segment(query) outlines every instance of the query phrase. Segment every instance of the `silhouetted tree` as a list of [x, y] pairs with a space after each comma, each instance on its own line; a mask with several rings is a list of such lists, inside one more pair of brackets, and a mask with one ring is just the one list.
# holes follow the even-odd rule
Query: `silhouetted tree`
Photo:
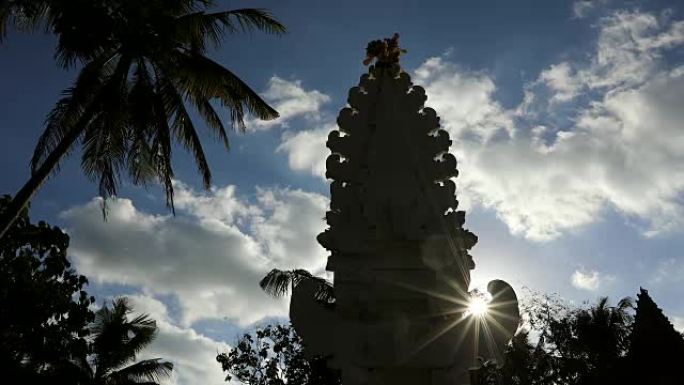
[[[53, 382], [60, 383], [59, 378], [65, 375], [65, 368], [70, 367], [70, 360], [76, 357], [85, 357], [87, 350], [87, 324], [93, 320], [93, 314], [89, 307], [94, 300], [85, 291], [86, 277], [75, 273], [67, 258], [68, 236], [56, 227], [52, 227], [42, 221], [35, 225], [30, 222], [27, 210], [23, 210], [0, 244], [0, 359], [5, 380], [25, 384]], [[0, 212], [9, 205], [10, 197], [0, 197]]]
[[632, 304], [629, 298], [622, 299], [616, 306], [609, 306], [607, 297], [603, 297], [594, 305], [588, 308], [572, 308], [554, 296], [537, 296], [527, 302], [524, 307], [526, 320], [532, 332], [537, 335], [536, 345], [529, 342], [529, 331], [523, 329], [514, 337], [504, 354], [504, 362], [499, 366], [486, 362], [478, 372], [478, 384], [496, 385], [540, 385], [553, 384], [574, 385], [615, 384], [624, 369], [624, 360], [627, 353], [632, 322], [630, 311]]
[[313, 280], [318, 283], [318, 289], [316, 293], [316, 299], [325, 304], [330, 305], [335, 301], [334, 289], [332, 283], [322, 278], [313, 275], [309, 272], [303, 269], [285, 270], [273, 269], [261, 280], [259, 284], [262, 289], [268, 294], [275, 297], [281, 297], [285, 295], [295, 287], [300, 282], [305, 279]]
[[82, 145], [82, 167], [85, 175], [99, 184], [99, 194], [105, 198], [115, 194], [122, 173], [126, 173], [135, 184], [146, 184], [156, 180], [165, 187], [167, 204], [173, 211], [173, 186], [172, 149], [175, 141], [191, 152], [206, 187], [210, 187], [211, 175], [198, 133], [190, 116], [189, 107], [195, 110], [218, 139], [228, 148], [228, 136], [214, 103], [227, 108], [234, 127], [244, 130], [244, 115], [248, 111], [260, 119], [275, 119], [279, 114], [233, 73], [205, 55], [209, 46], [218, 47], [226, 33], [255, 30], [278, 34], [285, 32], [285, 27], [266, 11], [258, 9], [242, 9], [213, 13], [205, 13], [214, 4], [213, 0], [14, 0], [0, 4], [0, 36], [10, 23], [42, 24], [59, 38], [55, 56], [64, 68], [83, 66], [73, 86], [65, 90], [61, 99], [47, 117], [45, 130], [39, 139], [31, 161], [31, 178], [18, 192], [0, 220], [0, 238], [18, 214], [79, 139]]
[[223, 371], [227, 373], [226, 382], [234, 379], [248, 385], [281, 385], [285, 384], [310, 385], [336, 385], [341, 384], [339, 373], [328, 368], [324, 358], [309, 358], [305, 356], [305, 349], [300, 338], [290, 325], [269, 325], [262, 329], [257, 329], [254, 335], [244, 334], [233, 349], [217, 356], [217, 361], [221, 364]]
[[151, 319], [145, 314], [130, 318], [132, 309], [125, 298], [119, 298], [114, 301], [111, 307], [105, 306], [96, 312], [95, 321], [90, 327], [91, 332], [90, 355], [74, 362], [75, 370], [72, 378], [79, 384], [96, 385], [131, 385], [135, 384], [156, 385], [160, 379], [169, 376], [173, 368], [173, 364], [159, 358], [136, 361], [137, 354], [154, 340], [158, 330], [155, 321]]
[[580, 309], [573, 312], [570, 317], [552, 322], [550, 342], [555, 346], [552, 352], [558, 354], [561, 364], [558, 369], [558, 376], [569, 383], [574, 383], [583, 385], [604, 384], [608, 383], [618, 374], [622, 360], [627, 352], [632, 321], [632, 317], [629, 311], [632, 307], [631, 298], [624, 298], [614, 307], [608, 306], [608, 297], [603, 297], [593, 306], [588, 309]]

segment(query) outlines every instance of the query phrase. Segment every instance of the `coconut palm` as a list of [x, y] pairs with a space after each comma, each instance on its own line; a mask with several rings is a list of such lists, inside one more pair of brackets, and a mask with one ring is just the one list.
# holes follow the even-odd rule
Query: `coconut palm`
[[217, 107], [228, 108], [231, 125], [241, 131], [245, 128], [244, 118], [247, 112], [262, 120], [275, 119], [279, 114], [233, 73], [205, 55], [210, 47], [218, 48], [225, 34], [256, 30], [279, 35], [286, 30], [268, 11], [258, 9], [241, 9], [207, 14], [214, 0], [14, 0], [0, 7], [0, 34], [8, 23], [18, 20], [34, 24], [41, 22], [59, 38], [55, 56], [64, 68], [82, 66], [77, 78], [46, 118], [46, 127], [37, 144], [31, 162], [32, 178], [18, 191], [0, 223], [0, 238], [39, 188], [79, 140], [82, 146], [82, 169], [86, 176], [98, 183], [100, 195], [105, 198], [115, 195], [122, 175], [127, 174], [136, 186], [158, 181], [164, 188], [168, 207], [173, 211], [173, 183], [172, 150], [176, 142], [191, 152], [207, 189], [211, 183], [211, 173], [190, 111], [195, 111], [215, 136], [228, 148], [228, 137]]
[[109, 385], [156, 384], [162, 379], [169, 376], [173, 368], [173, 364], [159, 358], [136, 361], [136, 355], [153, 341], [157, 333], [157, 324], [146, 315], [141, 315], [129, 319], [132, 309], [124, 297], [114, 301], [111, 308], [106, 306], [96, 312], [95, 322], [92, 326], [92, 356], [87, 360], [82, 360], [79, 364], [78, 374], [73, 377], [78, 383], [92, 385]]
[[39, 25], [47, 10], [47, 4], [48, 0], [4, 0], [0, 2], [0, 42], [6, 37], [8, 26], [13, 26], [20, 29], [33, 29]]
[[279, 297], [283, 296], [295, 288], [298, 284], [304, 280], [312, 280], [318, 285], [315, 294], [317, 300], [324, 304], [333, 304], [335, 299], [333, 284], [322, 278], [314, 276], [306, 270], [301, 269], [289, 270], [285, 270], [273, 269], [261, 280], [259, 284], [262, 289], [268, 294], [275, 297]]

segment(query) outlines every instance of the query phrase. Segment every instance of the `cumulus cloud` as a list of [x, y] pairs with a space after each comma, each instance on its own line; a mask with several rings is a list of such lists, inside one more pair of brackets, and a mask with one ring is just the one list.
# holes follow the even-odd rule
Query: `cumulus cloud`
[[[495, 211], [513, 233], [534, 240], [549, 240], [567, 231], [598, 221], [606, 208], [614, 209], [635, 220], [646, 235], [655, 235], [664, 231], [681, 228], [683, 209], [679, 198], [684, 191], [684, 137], [680, 134], [684, 111], [679, 107], [684, 96], [684, 71], [681, 67], [669, 68], [661, 57], [664, 50], [684, 42], [684, 32], [679, 21], [667, 24], [648, 14], [619, 12], [603, 20], [598, 44], [591, 61], [583, 67], [567, 63], [556, 64], [539, 76], [559, 101], [569, 101], [582, 90], [592, 89], [594, 97], [583, 103], [576, 104], [571, 113], [547, 104], [542, 114], [530, 106], [543, 97], [533, 85], [528, 88], [525, 100], [516, 109], [506, 110], [494, 99], [495, 83], [489, 75], [463, 70], [441, 58], [429, 59], [415, 71], [414, 80], [425, 87], [429, 98], [427, 104], [437, 110], [444, 126], [455, 140], [452, 150], [460, 161], [459, 192], [465, 200]], [[570, 123], [562, 128], [553, 124], [563, 118]]]
[[578, 18], [584, 18], [595, 9], [605, 5], [611, 1], [609, 0], [578, 0], [573, 3], [572, 6], [573, 17]]
[[326, 124], [323, 127], [309, 130], [302, 130], [294, 133], [286, 132], [283, 136], [281, 143], [276, 151], [286, 153], [288, 157], [288, 164], [291, 169], [298, 172], [304, 172], [321, 178], [325, 180], [325, 160], [330, 153], [325, 144], [329, 133], [338, 127], [333, 124]]
[[573, 74], [573, 70], [568, 62], [563, 62], [561, 63], [552, 65], [541, 73], [539, 77], [539, 81], [545, 84], [549, 89], [553, 91], [551, 102], [562, 102], [569, 101], [577, 95], [582, 85], [579, 79]]
[[[452, 150], [459, 161], [459, 198], [464, 208], [477, 207], [493, 210], [513, 234], [537, 241], [554, 239], [564, 233], [601, 220], [606, 210], [614, 210], [622, 214], [648, 237], [683, 227], [684, 209], [680, 198], [684, 192], [684, 137], [680, 134], [684, 111], [680, 106], [684, 96], [684, 66], [672, 66], [665, 58], [667, 53], [684, 44], [684, 21], [677, 21], [637, 11], [619, 11], [598, 20], [598, 35], [590, 55], [553, 64], [539, 74], [537, 79], [525, 85], [523, 102], [512, 108], [505, 108], [496, 100], [496, 82], [489, 74], [465, 69], [443, 57], [429, 58], [412, 73], [414, 82], [425, 87], [428, 95], [427, 105], [436, 109], [443, 125], [455, 141]], [[323, 123], [320, 128], [285, 134], [278, 150], [287, 153], [290, 169], [323, 177], [328, 150], [322, 145], [333, 125]]]
[[187, 326], [202, 318], [226, 318], [233, 319], [244, 325], [268, 316], [286, 315], [286, 303], [268, 298], [259, 288], [258, 281], [273, 267], [285, 269], [303, 268], [318, 272], [325, 265], [326, 251], [316, 243], [315, 237], [325, 226], [323, 219], [328, 199], [316, 194], [290, 189], [256, 189], [256, 202], [250, 203], [236, 196], [234, 187], [215, 188], [208, 194], [197, 193], [181, 183], [177, 183], [178, 198], [177, 205], [179, 216], [155, 215], [138, 210], [129, 199], [117, 199], [111, 202], [108, 219], [105, 224], [98, 215], [99, 202], [94, 200], [87, 204], [72, 208], [62, 214], [67, 221], [72, 241], [70, 252], [79, 271], [95, 281], [137, 286], [152, 294], [169, 294], [177, 296], [182, 310], [181, 325]]
[[440, 57], [428, 58], [419, 68], [414, 71], [414, 82], [425, 87], [428, 92], [429, 100], [428, 105], [436, 110], [442, 119], [445, 127], [455, 137], [470, 136], [474, 135], [483, 142], [486, 142], [503, 129], [508, 136], [514, 135], [514, 125], [511, 112], [504, 109], [492, 96], [496, 88], [494, 82], [488, 75], [464, 70]]
[[684, 43], [684, 21], [669, 22], [649, 13], [622, 11], [618, 11], [599, 20], [600, 29], [593, 54], [588, 61], [571, 62], [567, 61], [552, 65], [541, 73], [535, 84], [543, 84], [552, 91], [551, 102], [566, 102], [583, 92], [596, 90], [608, 93], [640, 86], [651, 79], [653, 75], [662, 69], [663, 64], [662, 57], [664, 52]]
[[137, 356], [141, 359], [161, 358], [174, 363], [174, 368], [169, 383], [175, 385], [190, 385], [194, 384], [223, 385], [225, 376], [216, 360], [217, 353], [227, 351], [231, 348], [228, 345], [199, 334], [191, 328], [185, 328], [174, 325], [168, 314], [166, 306], [160, 301], [150, 296], [139, 294], [126, 297], [130, 300], [135, 314], [147, 314], [157, 322], [158, 330], [157, 338]]
[[289, 80], [283, 79], [277, 76], [273, 76], [269, 81], [266, 91], [262, 93], [263, 97], [279, 112], [280, 117], [272, 121], [250, 120], [247, 124], [248, 128], [255, 130], [262, 130], [270, 128], [277, 125], [287, 127], [290, 121], [295, 118], [302, 117], [315, 121], [319, 120], [321, 107], [330, 100], [330, 97], [316, 90], [306, 90], [303, 88], [300, 80]]
[[601, 282], [600, 273], [597, 271], [585, 271], [575, 270], [571, 277], [571, 282], [573, 286], [579, 289], [592, 291], [596, 291], [599, 287]]

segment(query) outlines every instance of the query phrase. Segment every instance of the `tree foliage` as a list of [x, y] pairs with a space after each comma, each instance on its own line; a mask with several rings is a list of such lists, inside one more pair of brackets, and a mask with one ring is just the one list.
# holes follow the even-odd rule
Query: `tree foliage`
[[310, 385], [336, 385], [341, 384], [339, 373], [333, 371], [326, 366], [326, 360], [320, 357], [308, 358], [305, 353], [301, 338], [297, 335], [292, 327], [288, 325], [269, 325], [261, 329], [256, 330], [255, 335], [245, 334], [238, 341], [235, 348], [226, 353], [218, 354], [217, 361], [221, 364], [223, 371], [227, 373], [226, 381], [234, 379], [248, 385], [282, 385], [287, 384]]
[[89, 357], [77, 363], [78, 373], [74, 377], [80, 379], [79, 383], [86, 385], [129, 385], [140, 384], [151, 385], [158, 384], [160, 380], [168, 377], [173, 369], [172, 363], [158, 358], [137, 361], [137, 355], [155, 339], [158, 329], [155, 322], [146, 315], [131, 316], [132, 308], [125, 298], [117, 298], [110, 307], [106, 306], [97, 311], [94, 323], [90, 325], [91, 339]]
[[[21, 378], [25, 383], [56, 378], [71, 357], [86, 355], [87, 349], [87, 323], [93, 320], [93, 314], [89, 307], [95, 300], [85, 292], [86, 277], [76, 274], [67, 258], [68, 236], [57, 227], [53, 227], [42, 221], [36, 224], [31, 223], [25, 209], [0, 244], [0, 360], [11, 378]], [[0, 199], [0, 212], [6, 207], [10, 199], [6, 196]]]
[[[607, 297], [600, 298], [595, 304], [587, 307], [573, 308], [561, 301], [558, 297], [550, 295], [536, 295], [531, 297], [523, 307], [528, 327], [517, 334], [505, 352], [503, 365], [498, 366], [491, 363], [484, 363], [478, 374], [479, 385], [538, 385], [552, 384], [575, 385], [599, 385], [612, 384], [621, 375], [629, 347], [629, 340], [633, 319], [630, 311], [633, 305], [630, 298], [621, 299], [615, 306], [610, 306]], [[536, 335], [537, 339], [535, 343], [530, 342], [530, 333]]]
[[332, 305], [335, 301], [335, 296], [333, 284], [323, 278], [318, 277], [303, 269], [287, 270], [272, 269], [259, 283], [260, 287], [268, 294], [276, 298], [284, 296], [292, 290], [303, 280], [312, 280], [317, 283], [318, 288], [315, 294], [316, 299], [324, 305]]
[[239, 130], [244, 130], [247, 113], [266, 121], [278, 117], [278, 113], [235, 74], [208, 56], [209, 49], [219, 47], [225, 35], [256, 30], [274, 34], [283, 34], [286, 28], [266, 10], [252, 8], [210, 12], [215, 3], [211, 0], [10, 0], [0, 3], [0, 37], [4, 36], [8, 25], [42, 26], [57, 37], [56, 60], [65, 69], [79, 67], [80, 71], [72, 86], [63, 91], [62, 97], [46, 118], [45, 128], [36, 145], [31, 162], [32, 176], [16, 195], [5, 216], [0, 217], [0, 237], [47, 177], [57, 170], [62, 159], [80, 141], [82, 152], [81, 164], [84, 174], [99, 185], [99, 194], [105, 198], [116, 194], [121, 179], [126, 176], [136, 185], [158, 183], [165, 189], [167, 205], [173, 211], [173, 176], [172, 153], [177, 144], [192, 155], [206, 189], [211, 185], [211, 172], [195, 122], [192, 118], [193, 111], [204, 122], [213, 137], [228, 147], [228, 135], [218, 105], [228, 111], [228, 121]]
[[[75, 272], [67, 258], [69, 237], [57, 227], [51, 227], [46, 222], [31, 223], [25, 209], [0, 243], [0, 359], [3, 364], [4, 376], [11, 384], [65, 383], [84, 385], [113, 385], [154, 384], [173, 370], [171, 363], [158, 359], [136, 361], [137, 354], [152, 342], [157, 332], [156, 323], [145, 315], [131, 317], [131, 308], [125, 299], [119, 299], [95, 312], [90, 309], [96, 299], [86, 293], [87, 278]], [[10, 197], [0, 197], [0, 212], [8, 205]]]

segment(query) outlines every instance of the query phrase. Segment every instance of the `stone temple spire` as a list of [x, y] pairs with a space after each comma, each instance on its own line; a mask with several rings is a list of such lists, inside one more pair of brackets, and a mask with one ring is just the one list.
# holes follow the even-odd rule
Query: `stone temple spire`
[[[326, 176], [330, 179], [331, 203], [326, 218], [329, 228], [318, 236], [318, 242], [330, 252], [327, 269], [334, 273], [335, 304], [333, 308], [319, 306], [314, 297], [315, 283], [301, 283], [294, 289], [290, 312], [292, 323], [312, 354], [328, 356], [330, 366], [341, 369], [344, 385], [408, 384], [443, 385], [468, 384], [468, 371], [477, 357], [495, 358], [516, 330], [519, 320], [517, 300], [511, 286], [500, 280], [490, 282], [488, 290], [493, 297], [488, 315], [468, 314], [470, 272], [475, 266], [469, 251], [477, 242], [477, 236], [464, 228], [465, 213], [459, 210], [454, 179], [458, 174], [456, 158], [447, 151], [452, 143], [447, 132], [441, 129], [436, 111], [424, 105], [427, 98], [423, 88], [412, 84], [409, 75], [401, 70], [397, 60], [387, 60], [387, 51], [380, 51], [377, 61], [349, 92], [349, 106], [341, 110], [337, 121], [339, 129], [330, 133], [327, 144], [332, 153], [326, 163]], [[386, 39], [386, 46], [392, 47], [392, 40]]]
[[676, 330], [650, 296], [647, 290], [641, 288], [637, 298], [636, 312], [632, 332], [630, 338], [630, 346], [627, 358], [628, 365], [631, 369], [629, 375], [631, 383], [661, 385], [678, 384], [682, 382], [681, 365], [684, 361], [684, 337]]

